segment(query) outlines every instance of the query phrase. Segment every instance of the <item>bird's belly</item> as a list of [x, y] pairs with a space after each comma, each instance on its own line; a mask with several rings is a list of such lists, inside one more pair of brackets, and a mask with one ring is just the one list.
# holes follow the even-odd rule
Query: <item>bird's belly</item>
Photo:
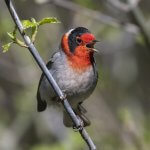
[[76, 105], [77, 103], [81, 102], [86, 99], [86, 98], [90, 96], [90, 95], [93, 91], [96, 85], [97, 79], [95, 74], [94, 73], [93, 68], [91, 65], [86, 71], [82, 72], [78, 72], [74, 71], [71, 69], [67, 70], [69, 69], [63, 70], [63, 72], [61, 73], [56, 72], [53, 75], [59, 86], [66, 94], [68, 98], [72, 105]]
[[[79, 72], [75, 71], [67, 65], [64, 65], [61, 61], [57, 61], [57, 63], [49, 70], [52, 75], [57, 83], [61, 89], [66, 94], [69, 101], [72, 106], [75, 108], [78, 103], [83, 101], [87, 98], [88, 98], [95, 88], [97, 81], [97, 74], [94, 72], [93, 67], [94, 66], [90, 66], [83, 72]], [[54, 102], [54, 100], [56, 97], [56, 95], [54, 91], [47, 81], [46, 77], [45, 76], [41, 84], [40, 91], [41, 97], [49, 103], [49, 104]], [[59, 63], [61, 64], [56, 64]]]

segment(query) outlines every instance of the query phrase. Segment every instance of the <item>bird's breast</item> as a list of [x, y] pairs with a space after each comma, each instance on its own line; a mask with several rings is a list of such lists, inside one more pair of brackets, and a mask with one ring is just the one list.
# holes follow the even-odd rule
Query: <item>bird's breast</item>
[[94, 89], [96, 85], [97, 79], [97, 77], [95, 73], [94, 69], [92, 65], [88, 66], [85, 70], [81, 72], [79, 70], [79, 72], [75, 70], [71, 67], [70, 66], [67, 62], [66, 58], [65, 57], [61, 57], [55, 62], [50, 71], [58, 84], [63, 91], [65, 91], [66, 94], [70, 96], [78, 96], [83, 98], [84, 99], [90, 95], [90, 94]]

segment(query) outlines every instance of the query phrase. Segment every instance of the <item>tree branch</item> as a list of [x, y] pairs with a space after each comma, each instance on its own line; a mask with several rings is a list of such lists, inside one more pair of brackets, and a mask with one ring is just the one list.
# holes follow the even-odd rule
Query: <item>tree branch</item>
[[37, 50], [31, 41], [29, 37], [25, 34], [22, 23], [21, 22], [11, 1], [12, 0], [5, 0], [5, 2], [8, 8], [12, 18], [14, 21], [17, 27], [25, 42], [28, 47], [28, 48], [30, 52], [41, 69], [46, 77], [48, 81], [53, 88], [56, 93], [60, 99], [65, 109], [69, 115], [76, 127], [77, 128], [78, 128], [81, 135], [87, 144], [90, 150], [96, 150], [96, 147], [86, 131], [80, 124], [80, 122], [79, 120], [73, 111], [65, 96], [52, 76], [46, 66], [44, 62], [40, 56]]

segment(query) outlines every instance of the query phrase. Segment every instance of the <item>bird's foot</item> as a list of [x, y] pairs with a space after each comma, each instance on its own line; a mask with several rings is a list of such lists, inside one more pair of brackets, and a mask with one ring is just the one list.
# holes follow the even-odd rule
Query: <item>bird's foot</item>
[[77, 117], [80, 122], [80, 126], [76, 127], [77, 126], [73, 125], [73, 129], [76, 133], [77, 132], [83, 129], [84, 125], [84, 123], [82, 119], [78, 116]]
[[67, 95], [65, 94], [65, 90], [62, 90], [63, 94], [64, 95], [60, 96], [60, 100], [63, 101], [66, 99]]
[[52, 99], [52, 101], [57, 102], [55, 103], [60, 103], [66, 99], [66, 95], [64, 91], [63, 90], [63, 95], [59, 97], [58, 96], [54, 96]]

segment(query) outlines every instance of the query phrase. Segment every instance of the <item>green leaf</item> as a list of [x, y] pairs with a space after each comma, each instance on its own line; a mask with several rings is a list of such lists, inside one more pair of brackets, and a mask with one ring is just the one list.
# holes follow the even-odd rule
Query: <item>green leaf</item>
[[[22, 20], [22, 22], [24, 30], [31, 28], [31, 38], [32, 42], [34, 42], [38, 31], [38, 27], [41, 25], [48, 23], [60, 23], [56, 18], [52, 17], [46, 17], [48, 18], [43, 18], [42, 20], [38, 22], [33, 18], [30, 19], [32, 20]], [[12, 42], [9, 43], [2, 46], [3, 50], [3, 52], [7, 52], [9, 49], [12, 43], [15, 43], [20, 46], [23, 47], [27, 48], [28, 47], [25, 43], [21, 41], [16, 37], [17, 32], [17, 28], [16, 25], [13, 32], [9, 32], [7, 33], [10, 38], [11, 38]]]
[[16, 38], [12, 32], [7, 32], [8, 36], [13, 40]]
[[61, 23], [56, 19], [58, 18], [52, 17], [46, 17], [48, 18], [43, 18], [41, 21], [37, 22], [36, 21], [34, 18], [31, 18], [31, 22], [30, 20], [23, 20], [22, 22], [24, 29], [32, 28], [37, 27], [40, 25], [42, 25], [48, 23]]
[[32, 28], [38, 25], [38, 24], [35, 20], [35, 19], [33, 20], [36, 22], [33, 22], [29, 20], [23, 20], [22, 22], [24, 29]]
[[2, 46], [3, 50], [3, 54], [4, 53], [8, 51], [10, 47], [13, 42], [9, 42], [11, 43], [8, 43]]
[[40, 26], [41, 25], [48, 23], [59, 23], [61, 22], [56, 19], [58, 18], [52, 17], [46, 17], [48, 18], [43, 18], [42, 20], [38, 22]]

